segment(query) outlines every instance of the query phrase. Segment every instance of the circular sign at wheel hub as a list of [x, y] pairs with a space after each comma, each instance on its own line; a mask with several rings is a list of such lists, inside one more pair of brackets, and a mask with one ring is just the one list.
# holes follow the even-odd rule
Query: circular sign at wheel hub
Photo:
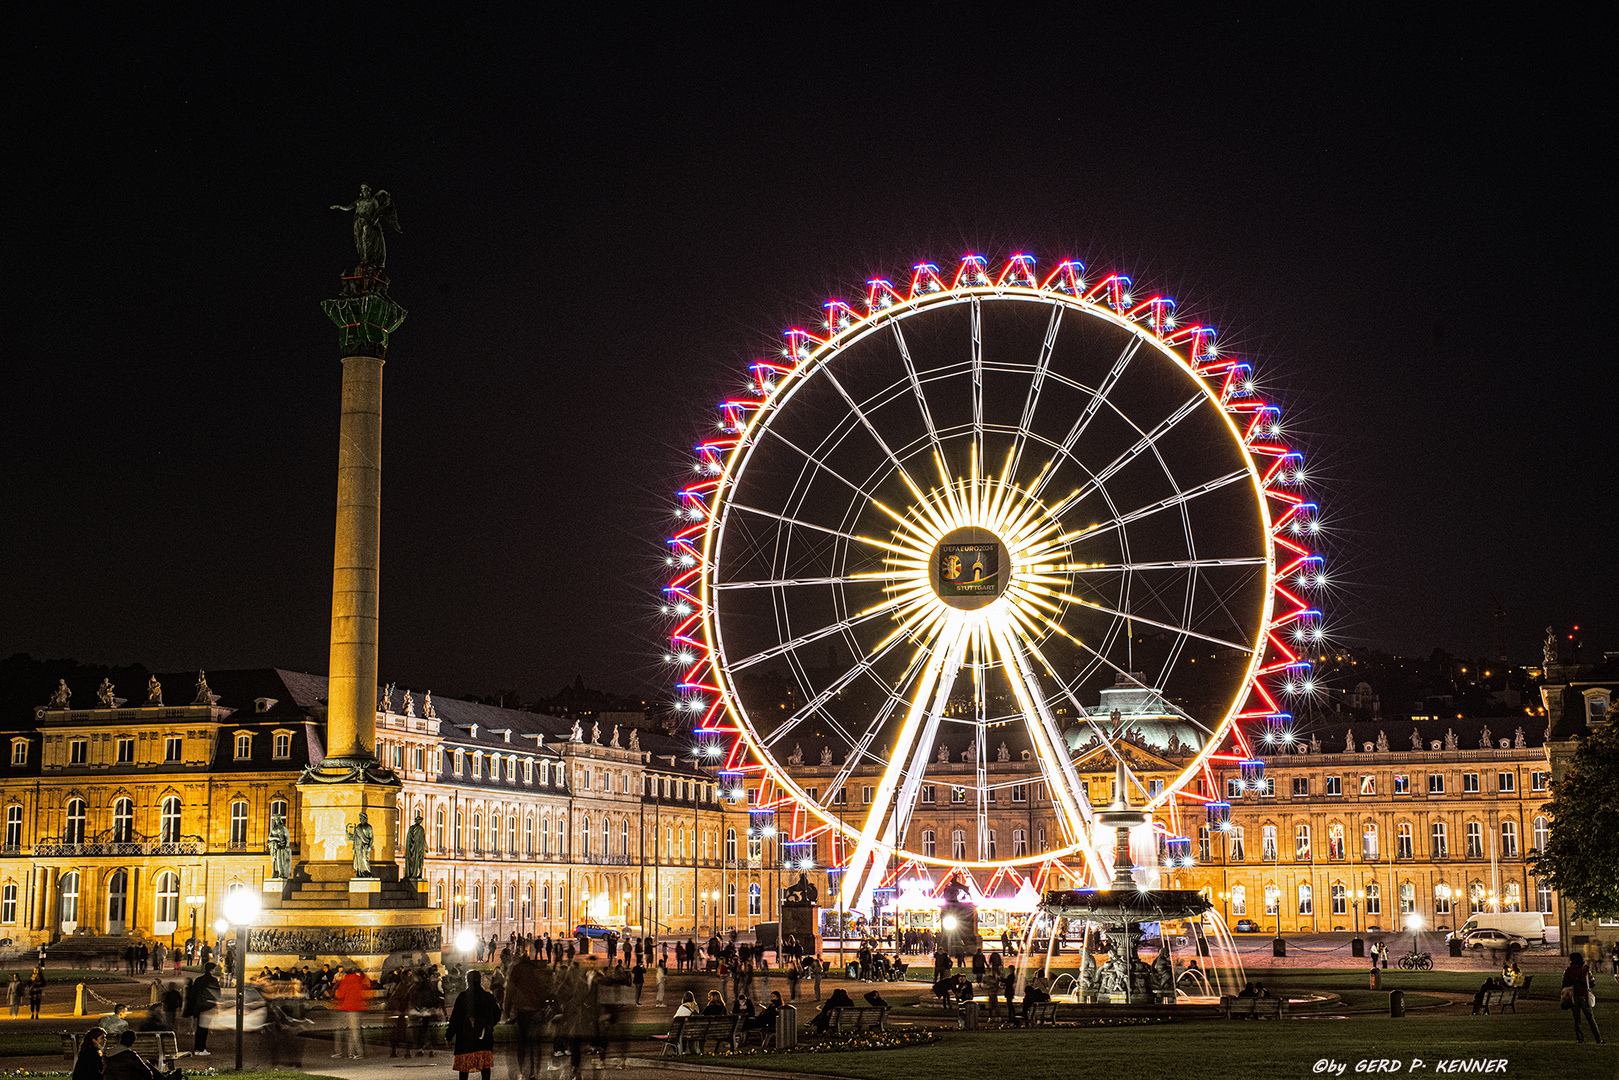
[[1011, 563], [1007, 547], [992, 531], [970, 525], [945, 535], [935, 547], [931, 557], [929, 571], [931, 588], [945, 605], [961, 610], [976, 610], [987, 606], [1002, 595], [1010, 583]]

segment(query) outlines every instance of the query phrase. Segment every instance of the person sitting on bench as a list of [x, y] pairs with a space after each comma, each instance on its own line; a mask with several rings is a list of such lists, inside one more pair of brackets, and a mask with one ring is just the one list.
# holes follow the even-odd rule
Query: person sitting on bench
[[810, 1022], [812, 1027], [819, 1033], [824, 1035], [830, 1023], [832, 1010], [839, 1008], [850, 1008], [855, 1007], [855, 1003], [843, 988], [839, 987], [833, 990], [821, 1009]]
[[1504, 989], [1503, 984], [1492, 976], [1486, 980], [1475, 994], [1470, 1015], [1477, 1015], [1487, 1011], [1487, 999], [1490, 994]]
[[1031, 1005], [1045, 1003], [1051, 1001], [1051, 996], [1047, 991], [1038, 985], [1036, 979], [1030, 978], [1027, 985], [1018, 1020], [1013, 1022], [1015, 1027], [1027, 1027], [1028, 1019]]
[[888, 1008], [889, 1004], [876, 990], [872, 990], [863, 995], [864, 999], [868, 1006], [876, 1008]]

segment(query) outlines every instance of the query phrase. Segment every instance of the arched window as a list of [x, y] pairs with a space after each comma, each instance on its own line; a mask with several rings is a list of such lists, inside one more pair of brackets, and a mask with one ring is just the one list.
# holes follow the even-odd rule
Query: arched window
[[[286, 799], [272, 799], [269, 804], [269, 810], [271, 819], [279, 817], [285, 819], [288, 814], [288, 804]], [[288, 825], [290, 831], [292, 824], [289, 820]]]
[[1410, 822], [1402, 822], [1397, 825], [1396, 848], [1395, 856], [1399, 859], [1410, 859], [1414, 857], [1413, 829]]
[[59, 887], [59, 905], [60, 919], [65, 933], [76, 927], [79, 919], [80, 874], [75, 871], [61, 876]]
[[471, 897], [471, 906], [472, 918], [476, 921], [482, 921], [483, 916], [482, 903], [482, 891], [481, 884], [474, 884], [472, 888]]
[[559, 816], [556, 820], [555, 837], [556, 844], [555, 849], [555, 854], [560, 857], [566, 853], [565, 844], [565, 831], [563, 818]]
[[549, 883], [541, 884], [540, 895], [540, 918], [550, 919], [550, 910], [551, 888]]
[[734, 862], [737, 857], [737, 840], [735, 828], [730, 828], [726, 830], [725, 852], [724, 859], [729, 862]]
[[966, 858], [966, 835], [964, 830], [960, 829], [955, 829], [952, 833], [952, 857], [959, 860]]
[[1296, 828], [1296, 839], [1295, 858], [1299, 861], [1308, 861], [1311, 857], [1311, 843], [1310, 826], [1306, 824], [1298, 824]]
[[133, 824], [134, 820], [133, 803], [131, 799], [126, 797], [115, 800], [113, 811], [113, 842], [119, 844], [126, 844], [133, 842]]
[[471, 849], [474, 854], [482, 853], [482, 815], [481, 811], [473, 812], [471, 827]]
[[1237, 885], [1232, 888], [1230, 895], [1232, 915], [1243, 916], [1247, 915], [1246, 896], [1246, 887], [1241, 885]]
[[1366, 913], [1370, 915], [1381, 915], [1381, 892], [1380, 885], [1371, 882], [1366, 889]]
[[726, 885], [726, 905], [725, 914], [732, 916], [737, 914], [736, 902], [737, 898], [737, 893], [736, 884], [733, 882]]
[[248, 803], [243, 800], [234, 800], [230, 807], [230, 844], [235, 849], [245, 848], [247, 842], [248, 820]]
[[176, 843], [180, 842], [182, 819], [182, 804], [179, 796], [169, 796], [164, 799], [161, 805], [160, 824], [160, 843]]
[[534, 885], [525, 885], [523, 917], [529, 920], [534, 919]]
[[67, 804], [66, 815], [66, 825], [63, 838], [63, 842], [67, 844], [84, 844], [86, 821], [86, 804], [84, 800], [76, 798], [70, 800]]
[[525, 853], [530, 856], [535, 855], [535, 819], [531, 812], [526, 816], [524, 830]]
[[1347, 914], [1348, 909], [1347, 902], [1347, 890], [1343, 884], [1335, 883], [1330, 886], [1331, 913], [1336, 916]]
[[1465, 852], [1467, 858], [1482, 858], [1484, 854], [1483, 850], [1482, 829], [1481, 823], [1477, 821], [1470, 821], [1465, 824], [1466, 847]]
[[1551, 913], [1553, 909], [1553, 894], [1548, 881], [1544, 878], [1535, 878], [1536, 898], [1536, 910], [1542, 913]]
[[1468, 886], [1469, 907], [1470, 913], [1477, 913], [1483, 911], [1487, 894], [1484, 885], [1479, 881], [1475, 881]]
[[630, 853], [629, 828], [629, 823], [627, 817], [621, 821], [621, 854], [628, 857]]
[[519, 853], [518, 838], [518, 816], [514, 813], [508, 817], [508, 844], [507, 849], [509, 854], [515, 855]]
[[1544, 851], [1549, 841], [1549, 828], [1546, 818], [1538, 815], [1532, 822], [1532, 841], [1534, 849], [1538, 851]]
[[1415, 896], [1415, 885], [1409, 882], [1402, 882], [1398, 888], [1400, 915], [1413, 915], [1416, 909]]
[[1502, 905], [1502, 910], [1510, 912], [1522, 911], [1520, 886], [1514, 882], [1508, 882], [1504, 887], [1504, 897]]
[[1518, 846], [1518, 836], [1516, 822], [1509, 820], [1503, 820], [1500, 824], [1500, 853], [1502, 858], [1515, 858], [1519, 855]]
[[446, 815], [444, 809], [438, 809], [435, 814], [435, 833], [436, 847], [441, 853], [445, 851], [446, 845]]
[[542, 818], [540, 826], [540, 847], [542, 855], [549, 857], [550, 853], [550, 821], [548, 817]]
[[761, 886], [757, 883], [751, 883], [748, 888], [748, 915], [753, 916], [758, 916], [762, 914], [762, 893]]
[[11, 849], [18, 849], [22, 843], [22, 827], [23, 819], [21, 806], [16, 803], [7, 808], [6, 814], [5, 837], [5, 845]]
[[453, 825], [453, 844], [458, 853], [462, 850], [463, 825], [463, 811], [457, 808], [454, 812]]
[[1309, 884], [1300, 884], [1297, 889], [1298, 897], [1298, 914], [1303, 915], [1313, 915], [1313, 890]]
[[590, 849], [589, 835], [590, 833], [590, 820], [588, 815], [581, 817], [580, 834], [580, 849], [578, 853], [581, 857], [588, 858]]
[[1024, 828], [1017, 828], [1012, 831], [1013, 843], [1012, 854], [1014, 858], [1020, 858], [1028, 855], [1027, 832]]
[[106, 892], [106, 908], [108, 931], [118, 933], [125, 932], [128, 909], [128, 874], [124, 869], [118, 869], [108, 878]]
[[923, 830], [922, 837], [922, 841], [923, 851], [926, 857], [936, 857], [936, 835], [935, 831], [931, 829]]
[[608, 818], [604, 815], [602, 822], [601, 852], [605, 857], [610, 851], [610, 823]]
[[160, 935], [174, 932], [177, 926], [179, 914], [180, 882], [177, 874], [167, 871], [159, 875], [155, 888], [155, 932]]
[[516, 916], [517, 888], [516, 884], [513, 883], [508, 886], [508, 897], [507, 916], [508, 920], [515, 920]]
[[1265, 914], [1272, 916], [1279, 914], [1280, 888], [1274, 884], [1267, 884], [1264, 889], [1265, 903]]
[[433, 899], [434, 907], [438, 909], [442, 910], [444, 906], [444, 887], [443, 883], [437, 883], [434, 888]]

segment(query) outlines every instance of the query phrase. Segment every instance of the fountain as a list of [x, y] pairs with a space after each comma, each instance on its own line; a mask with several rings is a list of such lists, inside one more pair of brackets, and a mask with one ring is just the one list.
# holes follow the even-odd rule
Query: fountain
[[[1242, 972], [1233, 943], [1216, 916], [1216, 949], [1210, 950], [1203, 923], [1212, 906], [1202, 894], [1193, 890], [1149, 889], [1137, 884], [1129, 848], [1129, 831], [1149, 822], [1149, 814], [1130, 805], [1123, 760], [1118, 763], [1114, 802], [1095, 816], [1098, 826], [1116, 830], [1114, 876], [1102, 887], [1047, 892], [1036, 911], [1050, 924], [1050, 940], [1042, 973], [1049, 974], [1052, 955], [1062, 935], [1060, 922], [1083, 925], [1080, 972], [1074, 983], [1075, 999], [1082, 1004], [1172, 1005], [1189, 997], [1178, 989], [1184, 978], [1197, 989], [1196, 998], [1205, 1003], [1236, 990], [1222, 985], [1227, 977], [1241, 984]], [[1206, 968], [1190, 966], [1177, 976], [1170, 923], [1186, 924], [1188, 942], [1196, 944], [1194, 955], [1219, 957]], [[1159, 951], [1151, 964], [1143, 960], [1137, 952], [1152, 923], [1158, 926]], [[1104, 938], [1108, 959], [1098, 965], [1092, 944]], [[1037, 920], [1031, 920], [1024, 951], [1034, 935]], [[1028, 975], [1025, 964], [1019, 978], [1019, 993]]]

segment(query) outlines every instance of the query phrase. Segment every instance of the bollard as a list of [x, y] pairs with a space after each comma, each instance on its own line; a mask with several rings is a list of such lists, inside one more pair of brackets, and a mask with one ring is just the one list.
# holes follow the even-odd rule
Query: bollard
[[1352, 957], [1359, 957], [1363, 958], [1365, 956], [1364, 939], [1357, 935], [1350, 942]]
[[1448, 943], [1449, 953], [1450, 957], [1463, 957], [1462, 946], [1462, 940], [1459, 938], [1451, 938]]
[[778, 1012], [776, 1020], [776, 1050], [792, 1049], [796, 1044], [798, 1026], [796, 1006], [784, 1005]]
[[1381, 971], [1375, 966], [1371, 969], [1370, 976], [1370, 990], [1381, 990]]
[[1278, 935], [1273, 941], [1273, 955], [1276, 957], [1286, 957], [1287, 953], [1286, 948], [1286, 942]]
[[1390, 1018], [1399, 1018], [1404, 1017], [1405, 1013], [1404, 998], [1403, 991], [1397, 989], [1390, 992], [1389, 997], [1390, 1002], [1389, 1007]]
[[85, 1008], [85, 997], [86, 989], [85, 984], [81, 983], [77, 984], [74, 1014], [76, 1016], [82, 1016], [86, 1015]]
[[970, 1000], [960, 1005], [958, 1027], [963, 1030], [978, 1030], [979, 1003], [975, 1000]]

